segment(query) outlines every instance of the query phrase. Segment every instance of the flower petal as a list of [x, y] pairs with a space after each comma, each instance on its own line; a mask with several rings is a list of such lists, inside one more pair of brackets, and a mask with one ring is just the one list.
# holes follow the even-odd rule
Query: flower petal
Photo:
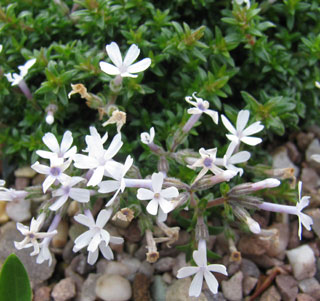
[[141, 72], [147, 69], [151, 64], [151, 60], [150, 58], [146, 58], [128, 67], [127, 70], [130, 73], [136, 73]]
[[79, 250], [88, 245], [90, 242], [95, 232], [96, 232], [95, 229], [91, 229], [87, 231], [86, 231], [76, 238], [74, 242], [77, 249]]
[[222, 122], [229, 132], [233, 134], [234, 135], [236, 135], [236, 130], [229, 120], [222, 114], [221, 117]]
[[44, 194], [50, 186], [55, 182], [56, 178], [50, 175], [48, 175], [42, 185], [43, 189]]
[[152, 215], [156, 215], [158, 210], [158, 206], [159, 204], [157, 200], [153, 199], [148, 203], [148, 204], [146, 208], [147, 211]]
[[249, 145], [254, 146], [262, 142], [262, 139], [261, 138], [253, 137], [242, 137], [240, 140], [244, 143], [248, 144]]
[[91, 240], [88, 246], [87, 250], [90, 252], [94, 252], [98, 247], [101, 241], [100, 230], [98, 233], [97, 231]]
[[99, 65], [102, 71], [106, 73], [107, 74], [112, 75], [116, 75], [120, 74], [120, 72], [119, 68], [113, 65], [103, 61], [101, 61], [100, 60]]
[[199, 271], [199, 267], [189, 266], [191, 267], [184, 267], [178, 270], [177, 275], [176, 277], [179, 278], [184, 278], [192, 275], [197, 273]]
[[88, 183], [87, 182], [87, 186], [94, 186], [98, 185], [101, 181], [103, 177], [104, 173], [104, 167], [102, 166], [98, 166], [94, 171]]
[[102, 209], [98, 215], [96, 222], [96, 226], [100, 228], [103, 228], [108, 221], [112, 213], [112, 209]]
[[227, 276], [228, 274], [225, 266], [220, 264], [210, 264], [212, 265], [208, 265], [208, 270], [212, 272], [215, 272], [220, 273]]
[[251, 155], [248, 151], [241, 151], [241, 152], [234, 154], [228, 161], [229, 164], [235, 164], [242, 163], [248, 161]]
[[216, 125], [217, 123], [218, 125], [218, 122], [219, 116], [217, 112], [213, 110], [207, 109], [204, 113], [210, 116]]
[[128, 67], [130, 65], [136, 60], [140, 53], [140, 50], [137, 45], [133, 44], [132, 44], [129, 49], [124, 59], [123, 64], [123, 65]]
[[99, 245], [100, 250], [103, 256], [108, 260], [113, 260], [114, 258], [113, 252], [112, 251], [110, 247], [108, 246], [103, 242], [102, 241]]
[[49, 208], [50, 210], [55, 211], [56, 211], [64, 205], [68, 198], [68, 195], [63, 195], [55, 201]]
[[44, 143], [52, 152], [57, 153], [60, 151], [59, 145], [57, 140], [55, 136], [51, 133], [46, 133], [43, 137], [42, 139]]
[[204, 277], [208, 286], [208, 287], [213, 294], [217, 294], [218, 290], [218, 282], [214, 275], [207, 270], [205, 270], [204, 275]]
[[95, 221], [93, 220], [94, 219], [83, 214], [79, 214], [75, 216], [74, 215], [74, 219], [79, 223], [86, 226], [91, 229], [95, 227]]
[[98, 192], [103, 193], [109, 193], [115, 191], [120, 188], [120, 182], [118, 181], [112, 180], [108, 180], [106, 181], [102, 181], [99, 185], [98, 184], [99, 188]]
[[173, 203], [172, 203], [168, 201], [164, 198], [160, 197], [158, 201], [159, 204], [164, 213], [168, 213], [172, 211], [174, 208], [174, 207]]
[[63, 136], [60, 149], [61, 149], [61, 152], [64, 153], [70, 148], [73, 142], [73, 140], [72, 133], [70, 131], [66, 131]]
[[258, 121], [254, 123], [247, 127], [242, 133], [244, 136], [249, 136], [257, 133], [261, 131], [261, 129], [262, 131], [264, 127], [263, 124], [262, 126], [260, 121]]
[[162, 186], [164, 178], [164, 177], [163, 173], [159, 172], [160, 173], [153, 173], [152, 176], [152, 183], [153, 191], [156, 193], [160, 193], [161, 191]]
[[139, 188], [137, 192], [137, 198], [140, 200], [149, 200], [153, 199], [154, 195], [154, 192], [148, 189], [143, 188]]
[[247, 124], [249, 119], [250, 113], [248, 110], [241, 110], [238, 114], [237, 118], [236, 127], [236, 128], [238, 132], [242, 132], [245, 127]]
[[87, 260], [88, 264], [93, 265], [95, 264], [98, 258], [99, 252], [99, 250], [97, 249], [93, 252], [88, 252], [88, 256]]
[[164, 198], [168, 199], [176, 197], [179, 195], [179, 191], [178, 190], [176, 187], [171, 187], [167, 188], [163, 190], [161, 190], [161, 196]]
[[86, 189], [78, 188], [71, 188], [69, 193], [69, 197], [74, 200], [81, 203], [88, 203], [90, 199], [90, 191]]
[[119, 68], [122, 66], [122, 56], [118, 44], [114, 42], [110, 43], [112, 44], [106, 45], [106, 50], [109, 57], [114, 64]]
[[203, 281], [203, 272], [199, 271], [198, 271], [192, 281], [189, 290], [189, 296], [199, 297], [201, 293]]

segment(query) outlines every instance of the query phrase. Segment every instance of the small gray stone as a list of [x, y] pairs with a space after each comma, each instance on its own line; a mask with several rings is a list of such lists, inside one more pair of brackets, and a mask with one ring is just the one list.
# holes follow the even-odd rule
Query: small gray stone
[[317, 301], [316, 299], [309, 295], [305, 294], [298, 294], [297, 297], [297, 301]]
[[221, 284], [222, 290], [225, 298], [231, 301], [237, 301], [242, 300], [243, 297], [242, 288], [243, 272], [239, 271], [227, 281], [222, 281]]
[[149, 277], [151, 277], [154, 273], [154, 266], [148, 262], [147, 261], [143, 261], [140, 265], [138, 271], [138, 272], [143, 274]]
[[242, 258], [241, 267], [241, 271], [242, 271], [244, 276], [250, 276], [255, 278], [259, 278], [260, 274], [260, 271], [256, 264], [250, 260], [245, 258]]
[[175, 263], [175, 258], [169, 257], [165, 257], [161, 258], [154, 264], [155, 270], [162, 272], [164, 272], [171, 271]]
[[15, 170], [14, 174], [16, 178], [21, 177], [28, 178], [32, 178], [37, 174], [35, 170], [34, 170], [29, 166], [25, 166], [27, 167], [23, 167], [16, 169], [18, 170]]
[[312, 154], [313, 155], [316, 154], [320, 154], [320, 143], [318, 139], [313, 139], [311, 143], [309, 145], [306, 152], [306, 160], [309, 162], [311, 162], [316, 165], [316, 164], [320, 164], [311, 159]]
[[81, 287], [80, 301], [95, 301], [96, 299], [96, 295], [95, 291], [96, 283], [97, 279], [102, 275], [98, 274], [91, 274], [93, 273], [89, 274], [87, 278], [84, 282], [82, 288]]
[[23, 241], [24, 237], [16, 228], [16, 224], [13, 222], [9, 222], [1, 227], [0, 234], [0, 262], [4, 262], [4, 261], [10, 254], [15, 253], [19, 258], [22, 262], [27, 271], [32, 287], [43, 282], [51, 277], [55, 268], [56, 260], [52, 253], [53, 260], [51, 266], [48, 266], [48, 261], [46, 261], [41, 264], [37, 264], [36, 261], [37, 256], [29, 256], [33, 249], [27, 249], [17, 250], [14, 245], [14, 241]]
[[281, 296], [277, 290], [274, 285], [273, 285], [263, 293], [260, 299], [260, 301], [281, 301]]
[[250, 276], [245, 276], [243, 282], [243, 292], [245, 296], [248, 296], [254, 288], [256, 285], [258, 281], [258, 279]]
[[110, 275], [104, 274], [106, 275], [102, 275], [97, 279], [95, 288], [96, 296], [100, 298], [105, 301], [125, 301], [130, 299], [132, 295], [132, 289], [129, 281], [123, 277], [119, 275]]
[[299, 287], [303, 293], [309, 294], [318, 300], [320, 300], [320, 285], [318, 281], [314, 278], [308, 278], [299, 282]]
[[152, 300], [158, 301], [165, 300], [166, 300], [166, 294], [167, 286], [164, 282], [161, 275], [156, 275], [155, 274], [154, 279], [151, 289], [152, 295]]
[[314, 209], [306, 210], [306, 212], [305, 213], [312, 217], [313, 221], [312, 229], [315, 234], [320, 238], [320, 209], [318, 208]]
[[172, 273], [175, 277], [176, 276], [179, 269], [183, 267], [187, 266], [186, 259], [186, 254], [184, 253], [180, 253], [176, 258], [175, 263], [172, 269]]
[[37, 288], [34, 293], [33, 301], [50, 301], [50, 296], [51, 288], [47, 286], [44, 286]]
[[294, 175], [297, 177], [299, 173], [299, 168], [294, 164], [293, 164], [288, 155], [287, 149], [284, 147], [278, 147], [272, 155], [273, 159], [273, 167], [274, 169], [289, 168], [294, 168]]
[[297, 144], [300, 150], [304, 152], [308, 147], [313, 139], [314, 139], [315, 135], [313, 133], [309, 133], [300, 132], [297, 136]]
[[97, 272], [101, 274], [107, 274], [120, 275], [126, 277], [130, 274], [130, 270], [129, 269], [126, 265], [121, 262], [113, 261], [108, 261], [105, 259], [100, 259], [98, 263], [97, 264]]
[[287, 247], [289, 240], [289, 224], [285, 223], [277, 223], [270, 226], [269, 229], [275, 229], [278, 233], [272, 237], [270, 246], [266, 254], [271, 257], [276, 257], [282, 260], [285, 256], [285, 251]]
[[238, 245], [238, 250], [242, 253], [240, 254], [253, 256], [255, 255], [260, 256], [266, 253], [270, 245], [270, 241], [268, 240], [259, 239], [256, 235], [243, 235], [240, 239]]
[[298, 280], [303, 280], [303, 279], [312, 277], [315, 275], [316, 271], [315, 257], [314, 253], [312, 249], [309, 245], [303, 245], [299, 247], [286, 252], [291, 266], [293, 270], [294, 277]]
[[76, 291], [75, 284], [71, 278], [67, 278], [63, 279], [56, 284], [53, 289], [51, 295], [55, 301], [64, 301], [69, 300], [74, 297], [75, 297], [76, 293]]
[[292, 276], [288, 275], [278, 275], [276, 278], [276, 283], [282, 297], [284, 301], [295, 301], [298, 293], [298, 286], [297, 282]]

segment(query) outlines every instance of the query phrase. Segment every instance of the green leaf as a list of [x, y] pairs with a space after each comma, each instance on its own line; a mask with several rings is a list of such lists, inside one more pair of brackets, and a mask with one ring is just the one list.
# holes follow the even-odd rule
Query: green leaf
[[29, 280], [28, 275], [23, 265], [19, 259], [15, 254], [10, 254], [7, 258], [4, 263], [0, 275], [0, 300], [21, 301], [31, 301], [32, 293]]

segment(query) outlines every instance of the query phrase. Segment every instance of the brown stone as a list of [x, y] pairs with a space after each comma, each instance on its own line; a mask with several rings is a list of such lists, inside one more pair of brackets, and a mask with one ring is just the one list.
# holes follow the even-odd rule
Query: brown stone
[[298, 284], [297, 282], [292, 276], [288, 275], [278, 275], [276, 278], [276, 283], [282, 297], [284, 301], [295, 301], [298, 293]]
[[275, 287], [276, 286], [271, 286], [270, 288], [265, 291], [262, 295], [260, 299], [260, 301], [281, 301], [281, 297], [279, 293]]
[[258, 237], [254, 235], [244, 235], [244, 236], [240, 238], [238, 245], [238, 249], [242, 254], [247, 255], [260, 255], [265, 254], [270, 245], [270, 241], [268, 240], [264, 240], [258, 239]]
[[33, 301], [50, 301], [50, 296], [51, 288], [47, 286], [44, 286], [37, 288], [34, 293]]
[[70, 278], [65, 278], [58, 282], [54, 287], [51, 294], [55, 301], [64, 301], [69, 300], [74, 297], [75, 297], [76, 293], [76, 289], [74, 281]]
[[136, 301], [149, 301], [150, 299], [149, 287], [150, 285], [150, 278], [143, 274], [139, 274], [141, 273], [137, 274], [136, 275], [133, 282], [133, 300]]

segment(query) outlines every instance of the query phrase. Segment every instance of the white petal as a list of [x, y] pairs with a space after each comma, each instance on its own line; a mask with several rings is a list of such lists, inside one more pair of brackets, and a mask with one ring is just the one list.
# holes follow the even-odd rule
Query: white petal
[[250, 114], [251, 113], [247, 110], [241, 110], [238, 114], [237, 119], [236, 128], [238, 132], [242, 132], [248, 122]]
[[94, 186], [98, 185], [101, 181], [103, 177], [104, 173], [104, 167], [102, 166], [98, 166], [94, 171], [88, 183], [87, 182], [87, 186]]
[[158, 210], [158, 206], [159, 204], [157, 200], [153, 199], [148, 203], [148, 204], [146, 208], [148, 212], [152, 215], [156, 215]]
[[39, 156], [46, 159], [52, 159], [53, 157], [57, 157], [57, 154], [52, 152], [40, 150], [38, 150], [37, 149], [36, 154]]
[[222, 114], [221, 116], [222, 122], [229, 132], [233, 134], [234, 135], [236, 135], [236, 130], [227, 118]]
[[220, 264], [210, 264], [212, 265], [208, 265], [208, 270], [212, 272], [215, 272], [220, 273], [227, 276], [228, 274], [225, 266]]
[[49, 174], [50, 172], [50, 167], [40, 164], [38, 161], [34, 163], [31, 167], [33, 169], [37, 172], [43, 174]]
[[100, 231], [100, 235], [102, 240], [105, 244], [109, 244], [110, 239], [110, 235], [109, 232], [103, 229]]
[[90, 199], [90, 191], [86, 189], [76, 188], [71, 188], [69, 193], [69, 197], [72, 199], [81, 203], [88, 203]]
[[99, 232], [95, 234], [91, 240], [88, 246], [87, 250], [90, 252], [95, 252], [93, 251], [97, 250], [99, 243], [100, 245], [101, 239], [100, 232]]
[[165, 222], [167, 219], [168, 214], [163, 212], [164, 211], [160, 208], [162, 207], [159, 207], [158, 215], [157, 218], [158, 222]]
[[263, 131], [264, 126], [260, 124], [260, 121], [259, 121], [257, 122], [256, 122], [247, 127], [242, 133], [244, 136], [249, 136], [257, 133], [261, 131], [262, 129]]
[[106, 160], [109, 159], [113, 158], [118, 152], [122, 146], [123, 144], [123, 142], [121, 140], [121, 134], [117, 134], [113, 139], [107, 151], [106, 152], [105, 156], [104, 156]]
[[298, 185], [298, 189], [299, 201], [300, 202], [302, 194], [302, 181], [299, 181]]
[[127, 70], [130, 73], [136, 73], [141, 72], [147, 69], [151, 64], [151, 60], [150, 58], [146, 58], [128, 67]]
[[194, 266], [190, 267], [184, 267], [178, 270], [177, 275], [176, 277], [179, 278], [184, 278], [192, 275], [197, 273], [199, 271], [199, 267], [195, 267]]
[[96, 159], [95, 158], [80, 154], [75, 154], [73, 158], [75, 162], [74, 161], [74, 165], [76, 168], [83, 169], [89, 169], [96, 168], [98, 165], [98, 163]]
[[242, 163], [248, 161], [251, 155], [248, 151], [241, 151], [241, 152], [234, 154], [228, 161], [228, 163], [235, 164]]
[[55, 211], [56, 211], [64, 205], [68, 198], [68, 195], [63, 195], [55, 201], [49, 208], [50, 210]]
[[56, 179], [57, 178], [50, 175], [48, 175], [42, 185], [44, 194], [50, 186], [55, 182]]
[[125, 240], [121, 237], [110, 236], [110, 243], [115, 244], [122, 244], [124, 241]]
[[74, 146], [73, 147], [66, 152], [65, 151], [64, 158], [72, 158], [73, 160], [73, 157], [76, 153], [77, 152], [77, 148], [78, 147]]
[[111, 215], [113, 210], [111, 209], [102, 209], [98, 215], [96, 222], [96, 226], [100, 228], [103, 228], [108, 221]]
[[70, 131], [66, 131], [63, 136], [61, 144], [61, 148], [60, 148], [62, 153], [65, 153], [71, 146], [73, 142], [72, 133]]
[[320, 155], [319, 154], [315, 154], [311, 156], [311, 159], [315, 161], [320, 163]]
[[248, 144], [249, 145], [254, 146], [262, 142], [262, 139], [261, 138], [253, 137], [242, 137], [240, 140], [244, 143]]
[[189, 290], [189, 296], [199, 297], [201, 293], [203, 281], [203, 272], [199, 271], [198, 271], [192, 281]]
[[174, 208], [174, 207], [173, 203], [172, 203], [161, 197], [162, 198], [159, 198], [158, 202], [160, 206], [164, 213], [168, 213], [172, 211]]
[[55, 136], [51, 133], [46, 133], [43, 137], [42, 139], [45, 145], [53, 152], [58, 153], [60, 149], [59, 146], [58, 142]]
[[218, 124], [218, 117], [219, 119], [218, 115], [219, 116], [217, 112], [213, 110], [208, 109], [208, 110], [205, 111], [205, 113], [211, 117], [214, 122], [214, 123]]
[[94, 219], [83, 214], [79, 214], [75, 216], [74, 215], [74, 219], [79, 223], [88, 227], [89, 228], [94, 228], [95, 226], [95, 221], [93, 220]]
[[204, 112], [197, 108], [189, 108], [187, 111], [188, 114], [195, 114], [196, 115], [201, 114]]
[[136, 60], [140, 53], [140, 50], [137, 45], [133, 44], [132, 44], [129, 49], [124, 59], [123, 64], [124, 66], [128, 66], [130, 65]]
[[179, 191], [178, 190], [176, 187], [171, 187], [167, 188], [163, 190], [161, 190], [161, 196], [164, 198], [168, 199], [176, 197], [179, 195]]
[[218, 290], [218, 282], [214, 275], [207, 270], [204, 273], [204, 277], [208, 286], [210, 290], [213, 294], [217, 294]]
[[88, 252], [88, 256], [87, 260], [88, 264], [93, 265], [95, 264], [98, 258], [99, 252], [99, 250], [97, 249], [93, 252]]
[[311, 226], [313, 223], [313, 219], [309, 216], [307, 214], [301, 213], [299, 215], [300, 221], [307, 230], [309, 231], [311, 230]]
[[17, 226], [17, 228], [22, 234], [22, 235], [26, 236], [29, 232], [29, 227], [26, 226], [18, 222], [16, 226]]
[[203, 266], [207, 265], [207, 262], [206, 249], [201, 249], [193, 251], [193, 258], [197, 265], [199, 266]]
[[102, 241], [99, 245], [100, 250], [103, 256], [108, 260], [113, 260], [114, 258], [113, 253], [110, 247], [108, 246], [103, 242]]
[[154, 195], [154, 192], [148, 189], [143, 188], [139, 188], [137, 192], [137, 198], [140, 200], [148, 200], [153, 199]]
[[102, 61], [100, 61], [99, 65], [101, 69], [101, 70], [107, 74], [112, 75], [116, 75], [120, 74], [120, 72], [119, 68], [106, 62]]
[[113, 42], [105, 47], [109, 57], [114, 64], [119, 68], [122, 66], [122, 56], [120, 50], [118, 46], [115, 42]]
[[153, 173], [152, 176], [152, 183], [153, 191], [156, 193], [160, 193], [161, 191], [162, 186], [164, 178], [164, 177], [163, 173], [159, 172], [160, 173]]
[[74, 242], [77, 249], [79, 250], [88, 245], [90, 242], [95, 232], [96, 232], [94, 228], [83, 233], [79, 236], [76, 238]]

